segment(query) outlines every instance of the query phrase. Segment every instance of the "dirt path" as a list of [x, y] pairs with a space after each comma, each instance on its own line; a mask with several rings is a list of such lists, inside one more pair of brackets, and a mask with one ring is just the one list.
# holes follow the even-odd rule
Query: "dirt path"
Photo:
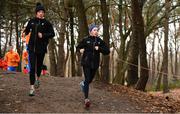
[[41, 84], [39, 89], [37, 89], [34, 97], [30, 97], [28, 96], [29, 88], [29, 78], [27, 75], [23, 75], [20, 73], [16, 73], [18, 74], [1, 74], [0, 77], [0, 112], [37, 112], [54, 113], [58, 112], [69, 113], [73, 113], [80, 112], [78, 113], [91, 112], [104, 112], [108, 113], [113, 112], [144, 112], [144, 108], [149, 106], [146, 104], [140, 104], [131, 100], [133, 99], [131, 98], [127, 95], [123, 94], [117, 94], [113, 92], [109, 91], [106, 90], [104, 86], [97, 84], [99, 83], [94, 83], [91, 85], [90, 92], [90, 98], [92, 103], [90, 109], [88, 110], [84, 109], [83, 99], [83, 95], [79, 87], [79, 83], [82, 79], [81, 77], [67, 78], [61, 78], [57, 77], [45, 76], [41, 78]]

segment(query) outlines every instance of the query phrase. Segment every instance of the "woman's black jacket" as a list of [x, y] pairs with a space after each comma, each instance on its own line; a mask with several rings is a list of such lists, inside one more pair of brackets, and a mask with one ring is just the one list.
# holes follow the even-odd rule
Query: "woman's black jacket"
[[[51, 23], [45, 19], [34, 18], [30, 20], [27, 25], [24, 32], [25, 32], [26, 35], [30, 33], [28, 32], [31, 32], [31, 34], [28, 45], [28, 50], [31, 51], [38, 53], [46, 53], [47, 51], [47, 47], [49, 40], [49, 38], [53, 38], [55, 35], [53, 28]], [[42, 38], [39, 38], [38, 36], [38, 32], [42, 33]]]
[[[77, 51], [81, 51], [79, 50], [84, 48], [85, 51], [84, 51], [81, 61], [81, 65], [85, 67], [89, 67], [93, 69], [97, 69], [99, 67], [100, 57], [100, 53], [104, 54], [102, 55], [107, 55], [111, 52], [110, 51], [106, 44], [103, 40], [98, 37], [91, 36], [87, 36], [89, 37], [86, 37], [80, 42], [76, 48]], [[95, 50], [95, 46], [99, 46], [99, 50]]]

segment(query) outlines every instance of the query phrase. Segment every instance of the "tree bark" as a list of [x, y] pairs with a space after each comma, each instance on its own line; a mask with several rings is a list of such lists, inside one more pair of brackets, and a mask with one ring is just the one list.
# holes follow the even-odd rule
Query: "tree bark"
[[2, 54], [1, 41], [1, 25], [0, 27], [0, 58], [2, 58]]
[[133, 86], [137, 83], [138, 79], [138, 66], [137, 68], [138, 62], [138, 56], [139, 52], [138, 47], [138, 41], [137, 37], [132, 37], [130, 42], [130, 46], [128, 54], [127, 61], [129, 63], [130, 63], [132, 64], [128, 64], [127, 67], [127, 75], [126, 79], [127, 83], [127, 86]]
[[71, 48], [70, 46], [71, 54], [71, 68], [72, 76], [73, 76], [77, 75], [74, 73], [76, 72], [75, 67], [75, 58], [74, 47], [75, 43], [74, 38], [74, 17], [72, 9], [72, 8], [71, 6], [69, 10], [70, 22], [70, 27], [71, 41]]
[[[158, 52], [158, 56], [157, 54], [158, 59], [157, 66], [157, 71], [159, 71], [163, 72], [162, 71], [162, 67], [160, 70], [160, 58], [161, 60], [160, 56], [161, 58], [160, 51], [160, 42], [161, 42], [159, 37], [161, 36], [157, 35], [157, 36], [159, 40], [158, 41], [159, 45], [158, 43], [158, 50], [157, 48]], [[157, 75], [158, 79], [157, 77], [157, 84], [155, 90], [156, 91], [160, 91], [161, 83], [162, 77], [162, 73], [160, 73], [158, 72]], [[162, 61], [162, 63], [163, 63], [163, 62]]]
[[174, 37], [175, 35], [175, 43], [174, 41], [175, 45], [175, 53], [174, 57], [175, 55], [174, 66], [174, 78], [173, 76], [174, 80], [177, 80], [178, 76], [177, 78], [178, 72], [178, 52], [179, 48], [178, 43], [178, 37], [180, 34], [179, 35], [180, 31], [179, 33], [180, 29], [180, 26], [178, 30], [176, 27], [178, 26], [176, 26], [176, 22], [174, 22], [175, 33]]
[[[88, 30], [88, 26], [87, 21], [86, 14], [83, 1], [81, 0], [76, 0], [75, 5], [75, 7], [77, 11], [78, 21], [79, 30], [78, 34], [79, 32], [78, 40], [77, 42], [81, 41], [83, 38], [89, 34]], [[79, 54], [76, 55], [78, 56], [77, 59], [78, 59], [77, 62], [77, 74], [78, 76], [82, 76], [82, 70], [80, 62], [81, 58], [81, 55]]]
[[122, 25], [122, 10], [123, 12], [122, 7], [122, 0], [119, 0], [119, 6], [118, 4], [119, 14], [119, 31], [121, 39], [121, 44], [119, 50], [119, 54], [118, 58], [121, 59], [117, 61], [117, 72], [113, 82], [119, 84], [124, 85], [125, 72], [123, 72], [123, 69], [122, 71], [124, 64], [123, 60], [124, 62], [125, 60], [125, 43], [126, 39], [123, 34]]
[[[109, 41], [110, 37], [109, 32], [109, 22], [110, 24], [108, 17], [108, 12], [109, 12], [106, 4], [106, 0], [100, 0], [101, 4], [102, 19], [103, 25], [103, 38], [109, 48]], [[110, 56], [108, 54], [107, 56], [103, 56], [103, 59], [102, 72], [101, 80], [108, 83], [109, 81], [109, 76], [110, 78], [109, 74], [110, 76], [109, 69], [109, 60]]]
[[164, 52], [163, 56], [164, 54], [163, 59], [164, 65], [162, 67], [164, 68], [162, 68], [164, 73], [163, 76], [163, 93], [165, 93], [169, 92], [168, 85], [168, 40], [169, 34], [168, 36], [169, 26], [168, 22], [169, 20], [169, 14], [170, 4], [170, 0], [165, 0], [166, 4], [165, 9], [166, 9], [165, 14], [165, 18], [164, 31], [165, 29], [164, 36], [165, 34], [164, 39]]
[[[137, 83], [135, 88], [139, 90], [145, 91], [145, 89], [148, 79], [149, 75], [148, 73], [148, 69], [146, 53], [146, 39], [144, 33], [144, 23], [142, 13], [142, 9], [144, 2], [143, 0], [139, 1], [140, 0], [131, 0], [132, 8], [132, 35], [133, 39], [137, 39], [139, 46], [138, 44], [139, 51], [136, 51], [140, 53], [136, 53], [137, 55], [137, 60], [134, 61], [137, 61], [138, 59], [138, 54], [140, 54], [140, 77]], [[135, 67], [134, 65], [133, 67]], [[132, 73], [131, 75], [133, 75]]]
[[155, 59], [155, 51], [154, 53], [155, 49], [154, 51], [155, 45], [155, 37], [153, 38], [152, 51], [152, 65], [151, 78], [151, 85], [152, 87], [154, 80], [155, 82], [155, 73], [156, 75], [155, 70], [156, 66]]
[[[16, 37], [16, 46], [17, 52], [20, 56], [21, 54], [20, 50], [20, 46], [19, 43], [20, 45], [19, 40], [19, 35], [18, 26], [19, 22], [18, 24], [19, 15], [17, 11], [16, 13], [16, 18], [15, 16], [16, 20], [15, 18], [15, 23]], [[21, 60], [18, 66], [17, 71], [19, 71], [20, 73], [21, 69]]]
[[48, 51], [49, 49], [49, 53], [50, 67], [50, 75], [52, 76], [56, 76], [57, 75], [57, 71], [56, 73], [57, 70], [57, 68], [56, 64], [57, 66], [56, 62], [55, 51], [54, 52], [55, 48], [55, 43], [54, 39], [50, 39], [49, 42]]
[[59, 34], [60, 37], [58, 39], [59, 43], [58, 48], [58, 55], [57, 64], [58, 62], [57, 67], [57, 75], [62, 76], [60, 77], [64, 77], [65, 76], [64, 72], [65, 74], [65, 56], [64, 47], [65, 39], [66, 27], [67, 13], [65, 7], [64, 0], [63, 0], [61, 4], [62, 6], [62, 11], [63, 9], [62, 14], [64, 20], [61, 20], [61, 26]]

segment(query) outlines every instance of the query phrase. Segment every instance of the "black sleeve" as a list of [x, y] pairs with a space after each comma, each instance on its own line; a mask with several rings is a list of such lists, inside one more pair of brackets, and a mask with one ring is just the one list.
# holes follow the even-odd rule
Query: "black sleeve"
[[47, 30], [44, 34], [43, 32], [43, 37], [49, 39], [49, 38], [53, 38], [55, 35], [53, 27], [51, 23], [49, 22], [47, 22], [47, 27], [46, 25], [47, 29]]
[[85, 38], [81, 41], [80, 42], [76, 48], [76, 52], [79, 52], [81, 50], [79, 49], [85, 48]]
[[24, 31], [22, 31], [26, 34], [24, 35], [28, 35], [30, 31], [31, 27], [31, 21], [33, 20], [30, 20], [27, 25]]
[[101, 42], [99, 46], [99, 51], [104, 55], [108, 55], [110, 52], [110, 50], [104, 41], [100, 39], [100, 43]]

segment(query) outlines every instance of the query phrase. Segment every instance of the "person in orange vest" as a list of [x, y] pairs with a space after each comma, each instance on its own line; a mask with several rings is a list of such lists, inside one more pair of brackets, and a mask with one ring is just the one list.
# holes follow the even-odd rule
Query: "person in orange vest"
[[0, 67], [2, 70], [4, 66], [3, 62], [3, 59], [0, 58]]
[[7, 62], [5, 61], [1, 58], [0, 61], [0, 68], [4, 70], [7, 70]]
[[25, 32], [23, 32], [21, 38], [22, 36], [22, 41], [26, 43], [26, 48], [27, 46], [28, 45], [31, 34], [31, 32], [29, 32], [26, 36]]
[[23, 71], [24, 74], [28, 74], [29, 71], [28, 70], [26, 67], [27, 66], [24, 66]]
[[23, 43], [24, 41], [26, 45], [25, 48], [26, 46], [26, 51], [24, 51], [22, 56], [22, 60], [24, 60], [25, 64], [24, 69], [23, 67], [23, 72], [26, 74], [30, 72], [29, 61], [28, 62], [29, 57], [28, 50], [27, 52], [29, 40], [31, 35], [31, 32], [30, 32], [26, 35], [24, 30], [25, 30], [24, 28], [22, 35], [21, 35]]
[[10, 71], [16, 71], [18, 65], [20, 61], [20, 58], [18, 53], [14, 51], [13, 50], [13, 46], [9, 46], [9, 50], [5, 55], [4, 59], [7, 63], [7, 70]]
[[[29, 68], [28, 57], [28, 53], [26, 49], [24, 52], [23, 50], [22, 60], [24, 61], [25, 65], [24, 69], [23, 70], [23, 71], [26, 75], [30, 70]], [[25, 71], [26, 72], [24, 72], [24, 71]]]

